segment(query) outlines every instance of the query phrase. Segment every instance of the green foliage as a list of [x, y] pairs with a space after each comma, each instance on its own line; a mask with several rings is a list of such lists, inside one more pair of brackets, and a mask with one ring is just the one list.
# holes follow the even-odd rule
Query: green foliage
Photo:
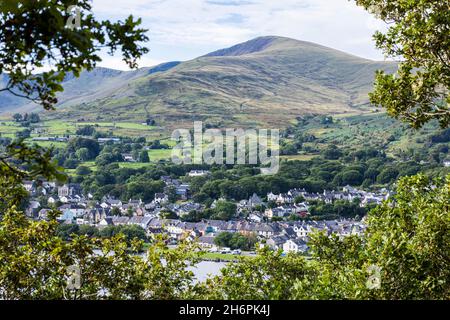
[[221, 200], [217, 202], [216, 207], [213, 209], [214, 213], [212, 216], [213, 219], [224, 220], [230, 220], [236, 216], [236, 211], [237, 207], [235, 203]]
[[91, 160], [95, 159], [98, 155], [100, 151], [100, 144], [95, 140], [81, 137], [77, 137], [70, 140], [67, 147], [69, 152], [76, 152], [77, 156], [85, 161], [87, 160]]
[[324, 152], [324, 158], [326, 159], [335, 160], [340, 158], [342, 154], [341, 152], [336, 146], [332, 145], [333, 146], [329, 146]]
[[316, 219], [318, 217], [329, 220], [333, 219], [337, 219], [341, 217], [346, 218], [353, 218], [358, 217], [360, 218], [364, 216], [368, 213], [369, 209], [367, 208], [360, 207], [359, 202], [352, 202], [341, 200], [335, 200], [332, 204], [328, 204], [320, 201], [311, 205], [309, 209], [310, 214], [312, 219]]
[[91, 173], [92, 173], [92, 171], [89, 167], [83, 166], [78, 166], [76, 170], [76, 174], [79, 175], [87, 175]]
[[147, 151], [143, 150], [145, 151], [141, 151], [139, 155], [139, 162], [145, 163], [149, 163], [150, 161], [150, 159]]
[[[57, 102], [56, 94], [63, 90], [61, 84], [66, 77], [70, 75], [78, 77], [83, 69], [92, 70], [101, 59], [97, 54], [102, 48], [108, 48], [111, 55], [119, 49], [123, 56], [123, 60], [131, 67], [136, 67], [136, 60], [149, 50], [139, 45], [140, 42], [149, 40], [145, 35], [146, 30], [137, 28], [141, 23], [140, 19], [134, 20], [131, 15], [123, 21], [116, 22], [96, 20], [91, 11], [92, 6], [89, 0], [60, 1], [29, 1], [3, 0], [0, 7], [0, 22], [2, 29], [0, 36], [1, 49], [0, 54], [0, 74], [8, 74], [9, 80], [6, 87], [0, 89], [0, 91], [7, 91], [14, 95], [27, 98], [42, 105], [46, 109], [51, 109]], [[72, 15], [66, 11], [69, 5], [74, 5], [80, 9], [80, 27], [72, 29], [66, 27], [66, 23]], [[44, 64], [52, 65], [52, 70], [37, 73], [36, 69], [44, 66]]]
[[81, 127], [76, 130], [76, 134], [78, 135], [85, 136], [93, 136], [96, 132], [95, 127], [90, 125], [82, 127]]
[[136, 239], [140, 240], [147, 241], [146, 231], [142, 227], [135, 225], [124, 225], [122, 226], [108, 226], [100, 230], [99, 236], [105, 238], [111, 238], [119, 234], [123, 234], [129, 244]]
[[377, 0], [356, 0], [357, 4], [362, 6], [377, 17], [391, 24], [386, 33], [377, 32], [374, 37], [378, 48], [383, 49], [385, 56], [402, 59], [396, 75], [386, 74], [382, 71], [377, 73], [375, 88], [370, 97], [372, 103], [385, 107], [389, 114], [406, 122], [415, 128], [419, 128], [432, 119], [437, 119], [442, 127], [447, 127], [450, 123], [449, 97], [450, 83], [450, 13], [448, 1], [430, 0], [391, 1]]
[[256, 236], [246, 236], [239, 233], [234, 233], [222, 232], [217, 235], [214, 239], [214, 243], [219, 246], [224, 247], [228, 247], [232, 249], [239, 249], [248, 251], [253, 249], [257, 241]]
[[[193, 254], [195, 246], [183, 244], [170, 251], [161, 239], [157, 239], [145, 258], [135, 254], [142, 250], [142, 242], [135, 238], [144, 238], [142, 227], [124, 226], [119, 233], [107, 239], [99, 239], [91, 228], [85, 226], [59, 225], [55, 218], [61, 213], [49, 212], [48, 221], [31, 221], [18, 208], [27, 195], [21, 184], [23, 179], [32, 179], [40, 176], [50, 180], [54, 178], [64, 179], [59, 170], [50, 163], [48, 154], [37, 149], [30, 149], [23, 145], [10, 146], [9, 157], [2, 157], [0, 163], [0, 197], [3, 201], [0, 206], [1, 219], [0, 224], [0, 299], [182, 299], [193, 287], [193, 273], [187, 270], [187, 266], [198, 261], [198, 256]], [[80, 289], [68, 289], [69, 266], [78, 266], [81, 273]], [[28, 170], [12, 168], [10, 162], [12, 158], [20, 162]]]
[[399, 179], [397, 193], [394, 200], [385, 203], [370, 214], [368, 222], [369, 226], [368, 232], [369, 236], [367, 243], [367, 253], [369, 261], [382, 269], [381, 290], [377, 291], [377, 297], [384, 299], [450, 299], [450, 270], [448, 266], [450, 262], [450, 175], [444, 179], [440, 178], [433, 181], [423, 175], [418, 175], [413, 177]]

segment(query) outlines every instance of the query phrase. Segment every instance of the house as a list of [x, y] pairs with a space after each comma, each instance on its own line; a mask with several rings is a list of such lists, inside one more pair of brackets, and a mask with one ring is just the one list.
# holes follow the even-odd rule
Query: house
[[305, 203], [294, 204], [294, 210], [295, 214], [299, 215], [301, 217], [306, 217], [308, 214], [309, 216], [309, 208], [307, 204]]
[[189, 188], [190, 188], [189, 184], [182, 184], [178, 186], [177, 186], [175, 190], [176, 195], [180, 197], [183, 200], [187, 200], [189, 196]]
[[248, 215], [248, 220], [252, 221], [253, 222], [261, 223], [263, 220], [263, 218], [261, 214], [257, 212], [252, 212], [254, 213], [250, 213], [249, 217]]
[[276, 201], [278, 197], [278, 196], [274, 194], [271, 192], [267, 194], [267, 201]]
[[73, 196], [81, 194], [81, 188], [80, 184], [70, 183], [71, 184], [66, 184], [60, 187], [58, 187], [58, 196], [60, 197], [69, 196]]
[[296, 189], [292, 189], [288, 191], [288, 195], [292, 196], [295, 200], [296, 197], [303, 196], [307, 193], [305, 189], [304, 188], [300, 189], [294, 188]]
[[121, 139], [119, 138], [98, 138], [97, 142], [98, 141], [101, 145], [102, 144], [106, 143], [111, 142], [115, 144], [116, 143], [120, 143]]
[[283, 205], [285, 206], [281, 206], [274, 208], [270, 208], [265, 210], [265, 215], [270, 219], [274, 218], [275, 217], [282, 218], [290, 215], [296, 213], [296, 207], [289, 205]]
[[283, 249], [283, 244], [290, 239], [285, 235], [280, 235], [278, 236], [273, 237], [269, 238], [266, 242], [266, 245], [273, 250], [276, 250]]
[[188, 214], [192, 211], [199, 211], [203, 209], [203, 207], [202, 205], [197, 203], [190, 202], [188, 203], [182, 204], [176, 211], [177, 215], [181, 217]]
[[56, 197], [50, 196], [47, 198], [47, 203], [50, 204], [55, 204], [58, 200]]
[[37, 201], [30, 201], [28, 206], [26, 210], [26, 215], [29, 217], [34, 217], [38, 216], [38, 212], [39, 212], [41, 206], [39, 202]]
[[310, 232], [311, 233], [313, 231], [311, 227], [306, 224], [301, 224], [303, 225], [297, 225], [293, 226], [293, 230], [295, 231], [298, 238], [307, 238]]
[[197, 239], [199, 245], [204, 248], [211, 248], [215, 247], [215, 243], [214, 241], [215, 237], [213, 236], [202, 236]]
[[101, 228], [103, 228], [109, 226], [114, 226], [112, 217], [105, 217], [107, 218], [103, 218], [98, 224], [98, 227]]
[[188, 174], [189, 177], [194, 177], [205, 176], [210, 174], [210, 171], [206, 170], [191, 170]]
[[152, 219], [149, 217], [138, 216], [134, 216], [129, 219], [127, 223], [129, 225], [137, 225], [143, 228], [143, 229], [147, 229]]
[[274, 223], [250, 223], [247, 228], [244, 228], [244, 230], [247, 230], [263, 238], [269, 238], [281, 233], [281, 229], [278, 224]]
[[130, 211], [136, 215], [141, 216], [145, 215], [144, 214], [143, 206], [144, 204], [141, 199], [137, 200], [134, 200], [130, 199], [128, 203], [121, 206], [121, 209], [122, 213], [126, 213]]
[[63, 214], [57, 219], [64, 220], [71, 220], [75, 218], [82, 217], [85, 212], [86, 208], [82, 206], [73, 204], [66, 204], [61, 206], [57, 209]]
[[122, 156], [125, 162], [136, 162], [136, 161], [133, 156], [132, 154], [131, 154], [126, 153], [122, 154]]
[[85, 211], [83, 215], [83, 219], [87, 222], [91, 224], [97, 224], [101, 222], [104, 219], [110, 216], [111, 214], [111, 210], [110, 212], [109, 208], [104, 208], [100, 206], [96, 206], [95, 208], [89, 209]]
[[272, 208], [266, 209], [264, 213], [267, 218], [271, 219], [275, 217], [280, 218], [281, 218], [285, 217], [287, 213], [286, 212], [283, 208], [278, 207], [276, 208]]
[[354, 188], [349, 185], [345, 185], [347, 186], [343, 187], [343, 191], [345, 192], [352, 193], [357, 193], [357, 189]]
[[305, 253], [308, 251], [308, 247], [306, 243], [302, 240], [298, 239], [288, 239], [283, 245], [283, 252], [288, 253]]
[[156, 193], [155, 195], [154, 202], [160, 205], [168, 202], [169, 198], [168, 200], [168, 195], [167, 195], [164, 193]]
[[38, 219], [41, 220], [47, 220], [49, 212], [52, 210], [48, 209], [41, 209], [38, 213]]
[[130, 219], [129, 217], [123, 216], [114, 216], [112, 217], [111, 217], [113, 225], [117, 226], [120, 225], [127, 225]]
[[250, 207], [251, 208], [255, 208], [257, 206], [261, 206], [263, 203], [262, 199], [255, 193], [253, 193], [253, 194], [249, 199], [248, 204]]
[[376, 205], [381, 204], [381, 203], [383, 199], [384, 198], [380, 198], [372, 196], [370, 197], [366, 197], [361, 201], [360, 206], [361, 207], [365, 207], [372, 204]]
[[103, 201], [100, 206], [104, 208], [108, 208], [115, 207], [121, 208], [123, 205], [123, 203], [119, 200], [112, 198], [108, 198], [104, 197]]
[[275, 201], [276, 203], [280, 205], [281, 204], [292, 204], [294, 202], [294, 198], [288, 194], [284, 194], [280, 193], [277, 197]]
[[34, 189], [34, 182], [32, 181], [25, 181], [24, 180], [23, 185], [26, 191], [31, 193]]
[[450, 167], [450, 159], [447, 159], [443, 161], [444, 168], [445, 167]]

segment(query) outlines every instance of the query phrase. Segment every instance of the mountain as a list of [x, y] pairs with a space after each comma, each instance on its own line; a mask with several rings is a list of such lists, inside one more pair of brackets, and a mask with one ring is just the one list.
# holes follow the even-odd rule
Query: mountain
[[282, 37], [269, 36], [257, 38], [186, 62], [173, 62], [155, 67], [126, 72], [101, 68], [82, 74], [80, 78], [67, 80], [64, 86], [66, 90], [60, 97], [61, 106], [50, 117], [92, 120], [140, 121], [150, 116], [162, 125], [171, 127], [198, 120], [203, 120], [212, 124], [228, 125], [257, 126], [265, 125], [280, 126], [296, 117], [309, 113], [322, 114], [355, 113], [369, 110], [368, 93], [372, 89], [375, 71], [380, 69], [393, 73], [397, 67], [395, 63], [371, 61], [316, 44]]
[[[124, 83], [128, 83], [133, 80], [151, 74], [169, 70], [180, 62], [169, 62], [150, 68], [143, 68], [133, 71], [122, 71], [99, 67], [90, 72], [85, 71], [81, 73], [79, 78], [75, 78], [71, 73], [66, 77], [63, 83], [64, 91], [58, 95], [59, 102], [58, 107], [63, 107], [67, 105], [74, 105], [81, 104], [87, 101], [92, 101], [112, 95], [118, 89], [123, 86]], [[3, 112], [39, 111], [41, 107], [33, 103], [26, 99], [16, 97], [6, 92], [0, 93], [0, 113]], [[7, 75], [0, 75], [0, 84], [3, 88], [6, 84], [8, 79]]]

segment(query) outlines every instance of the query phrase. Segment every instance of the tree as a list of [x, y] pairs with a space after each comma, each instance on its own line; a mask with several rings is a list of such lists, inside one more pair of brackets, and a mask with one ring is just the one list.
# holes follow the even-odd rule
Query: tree
[[327, 147], [323, 154], [325, 159], [336, 160], [340, 158], [342, 156], [342, 152], [334, 145], [331, 145]]
[[79, 175], [88, 175], [92, 173], [92, 171], [89, 167], [83, 166], [78, 166], [76, 170], [76, 174]]
[[381, 290], [375, 291], [377, 298], [386, 299], [450, 299], [450, 270], [448, 266], [450, 258], [450, 174], [445, 178], [439, 178], [432, 180], [423, 175], [418, 175], [413, 177], [403, 178], [398, 181], [397, 193], [395, 198], [377, 208], [370, 214], [369, 219], [367, 250], [368, 262], [379, 267], [382, 271], [381, 276]]
[[214, 238], [214, 242], [217, 246], [224, 247], [229, 247], [229, 244], [232, 237], [233, 236], [232, 233], [226, 232], [221, 232]]
[[[66, 176], [52, 164], [50, 152], [37, 147], [31, 148], [22, 143], [16, 143], [0, 154], [0, 212], [1, 216], [0, 223], [0, 299], [4, 300], [31, 299], [183, 299], [192, 290], [194, 275], [187, 267], [198, 263], [198, 255], [192, 253], [197, 249], [195, 245], [182, 243], [174, 249], [167, 248], [162, 238], [157, 238], [148, 251], [146, 258], [137, 255], [142, 249], [143, 242], [136, 239], [142, 237], [142, 230], [135, 227], [129, 229], [129, 235], [133, 240], [127, 242], [125, 235], [120, 233], [107, 239], [96, 238], [90, 231], [80, 227], [68, 226], [69, 239], [65, 242], [58, 234], [59, 224], [56, 219], [60, 212], [50, 210], [47, 221], [34, 221], [27, 218], [19, 208], [28, 195], [22, 184], [22, 180], [32, 180], [38, 177], [62, 182], [66, 181]], [[82, 279], [79, 289], [67, 289], [69, 275], [69, 265], [80, 269]], [[22, 169], [13, 168], [12, 163], [19, 164]]]
[[[26, 98], [40, 104], [46, 109], [51, 109], [57, 102], [56, 94], [63, 90], [61, 84], [67, 76], [71, 74], [78, 77], [83, 69], [92, 70], [101, 59], [97, 53], [103, 48], [108, 48], [110, 54], [114, 54], [117, 50], [121, 50], [124, 60], [130, 67], [135, 68], [137, 59], [149, 51], [139, 44], [148, 40], [144, 33], [148, 30], [138, 28], [142, 20], [130, 16], [123, 21], [116, 22], [96, 20], [91, 11], [91, 2], [87, 0], [74, 0], [69, 2], [60, 0], [30, 1], [4, 0], [0, 8], [0, 23], [2, 27], [0, 33], [0, 74], [8, 74], [8, 83], [0, 91], [6, 91], [14, 95]], [[66, 26], [67, 22], [71, 21], [73, 13], [67, 12], [69, 4], [78, 7], [80, 26], [76, 28], [70, 28]], [[44, 63], [51, 66], [50, 70], [38, 73], [37, 69], [43, 67]]]
[[113, 216], [121, 216], [122, 214], [121, 210], [117, 207], [113, 207], [111, 210], [112, 217]]
[[386, 184], [390, 183], [396, 179], [399, 173], [397, 169], [393, 167], [385, 167], [387, 168], [383, 169], [377, 177], [377, 182], [379, 183]]
[[90, 125], [86, 126], [84, 126], [77, 129], [76, 132], [77, 135], [86, 136], [92, 136], [94, 135], [96, 131], [94, 126]]
[[149, 163], [150, 161], [150, 159], [147, 151], [143, 150], [139, 155], [139, 162], [144, 163]]
[[40, 122], [40, 118], [38, 114], [36, 113], [31, 113], [29, 116], [29, 121], [32, 123], [38, 123]]
[[200, 222], [201, 220], [209, 218], [207, 211], [202, 211], [192, 210], [187, 214], [180, 217], [181, 221], [186, 222]]
[[90, 159], [91, 155], [91, 154], [88, 148], [81, 148], [77, 150], [76, 150], [75, 154], [77, 158], [81, 161], [88, 161]]
[[13, 116], [13, 120], [16, 122], [21, 122], [23, 118], [21, 114], [19, 113], [15, 113]]
[[16, 132], [16, 134], [15, 134], [17, 138], [21, 139], [25, 139], [30, 138], [31, 134], [31, 130], [29, 129], [24, 129], [24, 130]]
[[226, 201], [218, 201], [215, 208], [214, 209], [214, 214], [212, 218], [222, 220], [230, 220], [235, 217], [237, 208], [235, 203], [230, 202]]
[[77, 151], [81, 149], [87, 149], [89, 153], [81, 155], [84, 157], [87, 157], [86, 161], [87, 160], [91, 160], [95, 158], [99, 155], [100, 150], [100, 146], [98, 142], [96, 140], [85, 138], [79, 137], [75, 137], [77, 138], [74, 138], [69, 141], [67, 149], [71, 152], [75, 153]]
[[342, 184], [345, 185], [359, 185], [361, 184], [363, 180], [363, 175], [358, 171], [354, 170], [350, 170], [348, 171], [344, 171], [342, 175]]
[[450, 13], [448, 1], [430, 0], [391, 1], [377, 0], [356, 0], [357, 4], [363, 7], [377, 17], [390, 24], [389, 30], [384, 34], [378, 31], [374, 36], [377, 47], [383, 50], [387, 57], [402, 59], [396, 75], [386, 74], [382, 71], [377, 72], [374, 91], [370, 95], [371, 103], [383, 106], [391, 116], [398, 118], [408, 123], [415, 128], [421, 128], [428, 120], [436, 119], [443, 128], [450, 124], [450, 95]]

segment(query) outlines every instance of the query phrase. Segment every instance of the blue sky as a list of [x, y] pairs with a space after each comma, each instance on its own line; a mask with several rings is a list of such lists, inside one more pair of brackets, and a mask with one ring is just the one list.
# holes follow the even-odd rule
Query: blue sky
[[[113, 20], [122, 19], [131, 14], [142, 18], [144, 27], [149, 29], [148, 35], [151, 41], [147, 44], [151, 51], [140, 61], [140, 66], [150, 66], [167, 61], [186, 60], [260, 36], [273, 35], [290, 37], [296, 39], [314, 42], [373, 60], [383, 60], [383, 54], [375, 48], [371, 37], [375, 31], [384, 29], [385, 25], [375, 19], [361, 8], [356, 6], [352, 0], [93, 0], [93, 6], [96, 16]], [[105, 54], [103, 58], [102, 66], [118, 69], [126, 69], [119, 56], [111, 57]]]

